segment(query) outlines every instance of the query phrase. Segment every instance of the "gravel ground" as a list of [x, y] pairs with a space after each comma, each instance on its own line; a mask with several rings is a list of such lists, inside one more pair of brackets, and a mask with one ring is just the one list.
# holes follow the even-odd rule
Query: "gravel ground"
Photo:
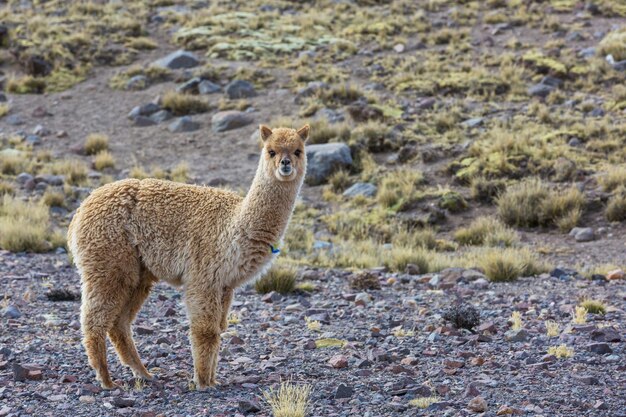
[[[164, 284], [158, 285], [140, 313], [134, 329], [140, 355], [157, 376], [156, 382], [135, 382], [130, 371], [120, 365], [111, 346], [108, 361], [119, 389], [103, 392], [97, 385], [80, 342], [79, 301], [53, 302], [47, 296], [54, 290], [79, 291], [79, 279], [64, 255], [13, 254], [0, 251], [0, 282], [5, 296], [0, 341], [0, 416], [17, 415], [51, 416], [66, 415], [153, 415], [270, 416], [269, 408], [261, 393], [285, 379], [313, 385], [311, 416], [452, 416], [513, 414], [535, 416], [626, 416], [626, 385], [624, 307], [626, 300], [626, 284], [621, 280], [607, 282], [545, 276], [521, 279], [513, 283], [489, 283], [474, 271], [448, 270], [436, 275], [396, 275], [374, 270], [382, 289], [361, 292], [350, 288], [351, 272], [344, 271], [300, 270], [301, 278], [315, 283], [315, 292], [263, 297], [248, 288], [239, 289], [232, 309], [241, 319], [224, 334], [218, 376], [221, 386], [202, 392], [190, 390], [191, 356], [187, 335], [188, 325], [179, 291]], [[442, 319], [443, 312], [459, 303], [472, 305], [480, 312], [481, 324], [472, 331], [458, 330]], [[606, 315], [588, 315], [587, 325], [572, 325], [571, 312], [583, 296], [605, 301], [608, 307]], [[574, 351], [572, 357], [558, 359], [546, 353], [549, 347], [563, 344]], [[409, 405], [411, 399], [433, 395], [439, 399], [426, 410]], [[544, 322], [547, 318], [560, 324], [560, 337], [547, 338]], [[315, 340], [333, 338], [346, 342], [344, 347], [316, 348]], [[510, 331], [509, 319], [513, 311], [521, 312], [523, 331]], [[305, 317], [321, 322], [319, 331], [309, 330]], [[409, 334], [398, 338], [398, 325]]]

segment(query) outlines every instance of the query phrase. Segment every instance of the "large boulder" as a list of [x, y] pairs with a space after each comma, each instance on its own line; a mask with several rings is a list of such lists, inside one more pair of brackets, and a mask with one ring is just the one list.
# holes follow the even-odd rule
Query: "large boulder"
[[225, 92], [230, 99], [236, 99], [247, 98], [256, 96], [256, 92], [254, 86], [250, 82], [243, 80], [234, 80], [225, 86]]
[[306, 147], [307, 161], [307, 173], [305, 182], [310, 185], [318, 185], [326, 182], [329, 177], [335, 172], [343, 168], [348, 168], [353, 164], [350, 149], [345, 143], [328, 143], [323, 144], [310, 145]]
[[200, 63], [199, 59], [191, 52], [182, 50], [178, 50], [154, 62], [154, 65], [159, 67], [171, 69], [173, 70], [177, 69], [192, 68], [198, 66]]
[[253, 118], [250, 114], [239, 111], [230, 110], [232, 111], [224, 111], [216, 113], [212, 118], [212, 130], [215, 132], [221, 132], [245, 126], [253, 122]]

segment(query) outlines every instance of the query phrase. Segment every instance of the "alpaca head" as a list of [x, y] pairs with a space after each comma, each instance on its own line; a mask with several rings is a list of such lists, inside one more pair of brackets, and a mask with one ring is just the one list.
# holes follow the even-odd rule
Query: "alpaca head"
[[281, 182], [289, 182], [298, 179], [302, 179], [306, 171], [306, 156], [304, 145], [309, 136], [310, 126], [306, 125], [297, 130], [288, 128], [281, 128], [271, 129], [264, 125], [260, 125], [260, 135], [263, 142], [263, 146], [262, 159], [264, 160], [267, 174]]

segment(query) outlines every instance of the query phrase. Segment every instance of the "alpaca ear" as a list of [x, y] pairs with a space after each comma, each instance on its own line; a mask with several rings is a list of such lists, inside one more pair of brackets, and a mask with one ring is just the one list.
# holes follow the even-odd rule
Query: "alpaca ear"
[[305, 143], [309, 137], [310, 127], [307, 123], [303, 127], [296, 131], [301, 138]]
[[272, 135], [272, 131], [268, 126], [264, 125], [260, 125], [259, 127], [260, 131], [260, 135], [262, 140], [265, 141]]

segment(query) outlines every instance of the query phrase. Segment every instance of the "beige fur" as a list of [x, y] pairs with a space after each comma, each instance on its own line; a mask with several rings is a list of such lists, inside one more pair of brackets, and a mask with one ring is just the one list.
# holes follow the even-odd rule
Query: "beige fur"
[[[141, 362], [134, 343], [130, 326], [154, 283], [160, 279], [183, 288], [187, 314], [190, 321], [190, 334], [196, 387], [201, 388], [216, 384], [216, 372], [221, 333], [225, 331], [234, 289], [261, 273], [273, 260], [270, 245], [278, 245], [285, 231], [306, 172], [306, 154], [303, 146], [309, 134], [309, 125], [298, 130], [261, 126], [260, 131], [264, 144], [256, 175], [247, 196], [243, 198], [229, 191], [152, 179], [141, 180], [129, 179], [106, 185], [93, 192], [81, 205], [69, 226], [68, 243], [81, 277], [82, 287], [81, 323], [88, 359], [103, 387], [110, 388], [114, 386], [107, 368], [105, 338], [108, 333], [122, 363], [130, 367], [136, 376], [148, 379], [153, 378]], [[289, 159], [293, 168], [290, 175], [280, 175], [288, 171]]]

